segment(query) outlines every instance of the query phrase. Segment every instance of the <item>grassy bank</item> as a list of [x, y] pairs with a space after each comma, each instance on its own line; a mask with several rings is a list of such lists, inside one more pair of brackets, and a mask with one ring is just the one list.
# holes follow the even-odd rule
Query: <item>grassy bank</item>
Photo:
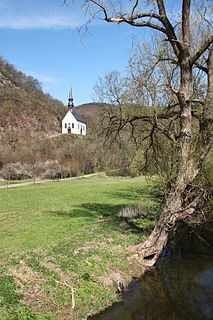
[[[127, 258], [132, 255], [132, 247], [142, 241], [153, 227], [155, 216], [149, 214], [146, 218], [128, 221], [118, 217], [118, 213], [123, 207], [141, 203], [150, 212], [159, 212], [160, 199], [154, 195], [152, 183], [142, 178], [129, 179], [125, 178], [91, 178], [87, 179], [49, 183], [42, 185], [34, 185], [26, 187], [0, 190], [0, 320], [27, 319], [83, 319], [88, 314], [99, 310], [119, 298], [116, 290], [119, 282], [127, 283], [138, 266]], [[75, 308], [72, 310], [72, 301], [71, 288], [74, 288]]]

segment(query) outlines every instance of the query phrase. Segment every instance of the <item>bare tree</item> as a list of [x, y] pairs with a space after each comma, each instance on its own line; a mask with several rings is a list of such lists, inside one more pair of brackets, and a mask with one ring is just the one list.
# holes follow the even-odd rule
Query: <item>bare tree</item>
[[[212, 106], [213, 96], [213, 30], [211, 18], [211, 2], [206, 0], [200, 1], [182, 0], [182, 6], [179, 10], [180, 1], [175, 3], [180, 14], [180, 22], [169, 6], [169, 2], [162, 0], [142, 1], [138, 0], [130, 1], [126, 10], [124, 1], [98, 0], [85, 0], [84, 5], [85, 10], [90, 13], [91, 19], [100, 18], [109, 23], [124, 23], [136, 28], [142, 28], [146, 27], [156, 31], [160, 35], [159, 39], [162, 43], [166, 43], [168, 48], [167, 53], [163, 52], [160, 58], [153, 67], [164, 61], [172, 68], [172, 75], [168, 84], [174, 98], [174, 104], [164, 105], [166, 112], [154, 113], [154, 117], [148, 114], [140, 115], [130, 115], [123, 117], [121, 108], [119, 118], [109, 116], [109, 123], [112, 129], [116, 122], [117, 128], [116, 135], [127, 125], [133, 125], [139, 120], [153, 124], [148, 138], [152, 138], [155, 131], [159, 131], [170, 140], [174, 141], [178, 148], [177, 160], [178, 164], [177, 173], [174, 181], [167, 193], [165, 206], [153, 232], [141, 247], [141, 255], [145, 258], [151, 258], [151, 263], [155, 263], [168, 241], [169, 236], [176, 226], [177, 222], [193, 216], [203, 203], [203, 197], [199, 194], [189, 197], [187, 193], [200, 172], [204, 161], [213, 143], [212, 127], [213, 119], [213, 110]], [[205, 92], [200, 99], [194, 98], [193, 93], [193, 76], [198, 74], [199, 69], [205, 74], [207, 84]], [[168, 121], [175, 118], [179, 122], [178, 134], [167, 133], [160, 125], [160, 121], [164, 119]], [[196, 146], [194, 146], [192, 124], [195, 113], [199, 124]], [[193, 39], [193, 22], [192, 18], [196, 11], [196, 22], [199, 21], [199, 35]], [[176, 71], [178, 75], [175, 84], [172, 78]], [[115, 133], [110, 127], [108, 133]], [[191, 152], [194, 147], [196, 152]]]

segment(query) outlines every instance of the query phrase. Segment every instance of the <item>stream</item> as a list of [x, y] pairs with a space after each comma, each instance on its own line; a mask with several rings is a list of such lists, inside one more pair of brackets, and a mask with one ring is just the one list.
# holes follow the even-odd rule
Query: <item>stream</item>
[[213, 256], [190, 256], [185, 257], [162, 257], [155, 268], [145, 273], [140, 279], [132, 281], [129, 285], [123, 296], [123, 300], [114, 304], [98, 314], [88, 317], [88, 320], [169, 320], [213, 320]]

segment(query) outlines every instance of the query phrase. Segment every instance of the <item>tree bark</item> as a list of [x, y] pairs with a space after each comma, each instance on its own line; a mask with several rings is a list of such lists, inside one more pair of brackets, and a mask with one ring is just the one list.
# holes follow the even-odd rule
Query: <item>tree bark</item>
[[155, 226], [155, 227], [151, 234], [148, 238], [138, 249], [138, 254], [144, 259], [149, 259], [149, 265], [151, 266], [155, 264], [163, 251], [166, 247], [170, 236], [174, 231], [177, 225], [177, 222], [182, 221], [187, 218], [193, 215], [200, 205], [202, 200], [198, 197], [188, 206], [185, 209], [183, 206], [183, 198], [180, 191], [178, 193], [176, 189], [167, 199], [165, 207], [160, 216], [160, 218]]

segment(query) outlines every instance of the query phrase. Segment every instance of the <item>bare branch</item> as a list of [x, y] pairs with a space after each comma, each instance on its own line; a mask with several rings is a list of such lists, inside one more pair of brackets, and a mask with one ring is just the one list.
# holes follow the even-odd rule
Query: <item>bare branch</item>
[[207, 74], [208, 74], [208, 68], [203, 66], [203, 65], [198, 64], [200, 63], [195, 62], [194, 64], [196, 67], [197, 68], [201, 70]]
[[190, 61], [192, 67], [193, 66], [201, 56], [210, 46], [213, 42], [213, 35], [210, 35], [209, 37], [202, 45], [197, 51], [191, 59]]
[[205, 105], [204, 101], [202, 101], [198, 99], [192, 99], [191, 102], [193, 103], [197, 103], [203, 106]]
[[134, 12], [135, 10], [138, 5], [138, 0], [136, 0], [135, 5], [133, 7], [131, 15], [133, 18]]
[[103, 12], [105, 17], [105, 20], [108, 21], [108, 17], [107, 12], [105, 7], [96, 1], [94, 0], [88, 0], [85, 2], [90, 2], [94, 4], [100, 8]]
[[[131, 20], [123, 18], [120, 18], [119, 22], [117, 23], [124, 22], [132, 26], [137, 27], [149, 27], [153, 29], [157, 30], [167, 35], [167, 33], [166, 29], [163, 29], [165, 28], [159, 26], [159, 25], [152, 23], [148, 21], [136, 22], [133, 20], [133, 22], [131, 18]], [[108, 22], [115, 22], [115, 19], [118, 19], [116, 18], [111, 18], [111, 21]]]
[[169, 40], [178, 59], [180, 59], [180, 54], [182, 51], [182, 46], [180, 42], [178, 40], [173, 27], [167, 16], [163, 0], [157, 0], [158, 7], [161, 21], [167, 31], [168, 40]]
[[190, 41], [190, 4], [191, 0], [183, 0], [182, 5], [182, 28], [183, 44], [185, 48], [189, 49]]
[[200, 7], [195, 1], [194, 4], [201, 18], [208, 24], [211, 29], [213, 29], [213, 25], [212, 24], [206, 17], [207, 8], [205, 8], [204, 13], [201, 12]]

